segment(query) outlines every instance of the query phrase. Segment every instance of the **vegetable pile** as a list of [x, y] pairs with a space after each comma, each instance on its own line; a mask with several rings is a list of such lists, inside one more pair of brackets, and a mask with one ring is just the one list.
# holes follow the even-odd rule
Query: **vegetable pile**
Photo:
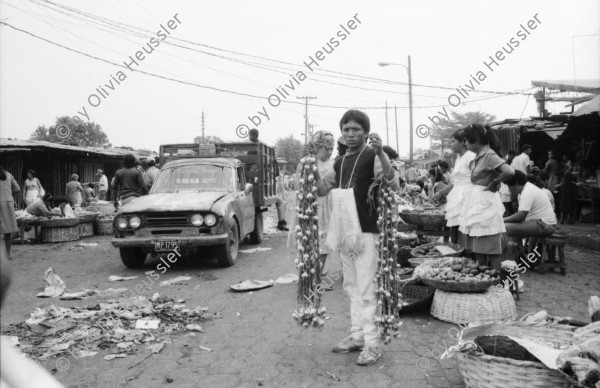
[[382, 178], [380, 185], [377, 202], [379, 239], [376, 244], [379, 252], [378, 267], [376, 275], [378, 302], [378, 315], [375, 319], [375, 323], [381, 328], [381, 337], [385, 344], [390, 343], [392, 335], [397, 336], [400, 325], [399, 314], [403, 304], [399, 281], [400, 277], [400, 264], [395, 263], [399, 247], [395, 239], [398, 221], [394, 192]]
[[423, 277], [438, 280], [456, 282], [485, 281], [499, 279], [500, 275], [498, 271], [486, 266], [481, 266], [474, 262], [470, 261], [466, 261], [463, 263], [459, 263], [451, 265], [442, 266], [438, 268], [428, 267], [424, 268]]
[[314, 173], [317, 169], [316, 157], [308, 156], [300, 160], [302, 167], [297, 194], [298, 204], [296, 208], [298, 215], [298, 225], [295, 230], [296, 235], [298, 258], [294, 260], [299, 272], [298, 291], [298, 299], [299, 307], [293, 314], [294, 318], [306, 328], [310, 325], [323, 326], [326, 311], [325, 307], [321, 307], [321, 293], [319, 289], [321, 285], [321, 263], [319, 259], [319, 237], [317, 206], [317, 190]]

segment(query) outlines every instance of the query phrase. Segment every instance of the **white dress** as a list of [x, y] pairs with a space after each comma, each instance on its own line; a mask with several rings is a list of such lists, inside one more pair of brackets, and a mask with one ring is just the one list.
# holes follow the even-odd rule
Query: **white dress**
[[453, 170], [451, 174], [453, 183], [453, 188], [447, 196], [446, 198], [447, 202], [445, 206], [445, 215], [448, 227], [457, 226], [461, 225], [464, 204], [472, 188], [470, 162], [477, 156], [471, 151], [466, 151], [463, 155], [458, 157]]

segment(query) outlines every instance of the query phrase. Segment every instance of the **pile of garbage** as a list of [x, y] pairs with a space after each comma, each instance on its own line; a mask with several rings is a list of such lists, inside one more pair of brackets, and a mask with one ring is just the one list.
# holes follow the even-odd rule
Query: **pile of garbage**
[[142, 346], [156, 354], [166, 344], [171, 342], [169, 336], [191, 332], [202, 332], [202, 323], [221, 317], [218, 313], [209, 314], [206, 307], [187, 308], [184, 301], [165, 297], [155, 293], [150, 300], [143, 296], [135, 296], [110, 300], [86, 307], [62, 307], [52, 304], [44, 308], [37, 308], [26, 321], [9, 325], [3, 331], [3, 335], [13, 337], [12, 341], [18, 345], [22, 351], [34, 359], [43, 361], [49, 359], [72, 355], [78, 358], [93, 356], [105, 350], [109, 353], [103, 359], [123, 358], [139, 352]]

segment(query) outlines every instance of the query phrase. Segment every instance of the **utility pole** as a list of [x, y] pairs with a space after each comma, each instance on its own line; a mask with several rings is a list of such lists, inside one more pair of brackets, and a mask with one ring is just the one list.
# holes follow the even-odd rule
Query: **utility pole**
[[413, 127], [413, 113], [412, 90], [412, 83], [411, 62], [411, 58], [409, 54], [408, 59], [408, 67], [409, 89], [409, 104], [410, 126], [410, 136], [409, 134], [410, 142], [410, 153], [409, 158], [411, 165], [413, 161], [413, 138], [414, 134]]
[[[389, 134], [388, 117], [388, 111], [387, 100], [385, 103], [385, 110], [386, 128], [386, 139], [387, 139], [386, 143], [389, 147]], [[400, 151], [398, 150], [397, 150], [398, 152]]]
[[397, 108], [398, 107], [394, 106], [395, 118], [396, 137], [396, 149], [399, 150], [398, 130], [397, 113]]
[[202, 110], [202, 143], [205, 143], [205, 132], [204, 117], [204, 113]]
[[305, 120], [305, 144], [309, 143], [308, 142], [308, 133], [309, 129], [308, 116], [308, 100], [311, 99], [317, 99], [317, 97], [307, 96], [298, 96], [297, 99], [304, 99], [305, 101], [305, 116], [304, 114]]

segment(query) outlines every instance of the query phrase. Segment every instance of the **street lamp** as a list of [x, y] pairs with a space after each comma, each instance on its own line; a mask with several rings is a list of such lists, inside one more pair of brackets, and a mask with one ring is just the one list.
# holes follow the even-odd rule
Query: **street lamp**
[[[384, 67], [390, 65], [394, 65], [401, 66], [407, 69], [408, 74], [409, 92], [409, 109], [410, 131], [409, 135], [410, 141], [409, 159], [412, 165], [413, 160], [413, 118], [412, 95], [412, 85], [411, 62], [411, 58], [409, 54], [408, 59], [408, 67], [402, 64], [387, 62], [379, 62], [378, 65]], [[398, 143], [396, 147], [399, 147]], [[398, 131], [397, 134], [398, 137]]]

